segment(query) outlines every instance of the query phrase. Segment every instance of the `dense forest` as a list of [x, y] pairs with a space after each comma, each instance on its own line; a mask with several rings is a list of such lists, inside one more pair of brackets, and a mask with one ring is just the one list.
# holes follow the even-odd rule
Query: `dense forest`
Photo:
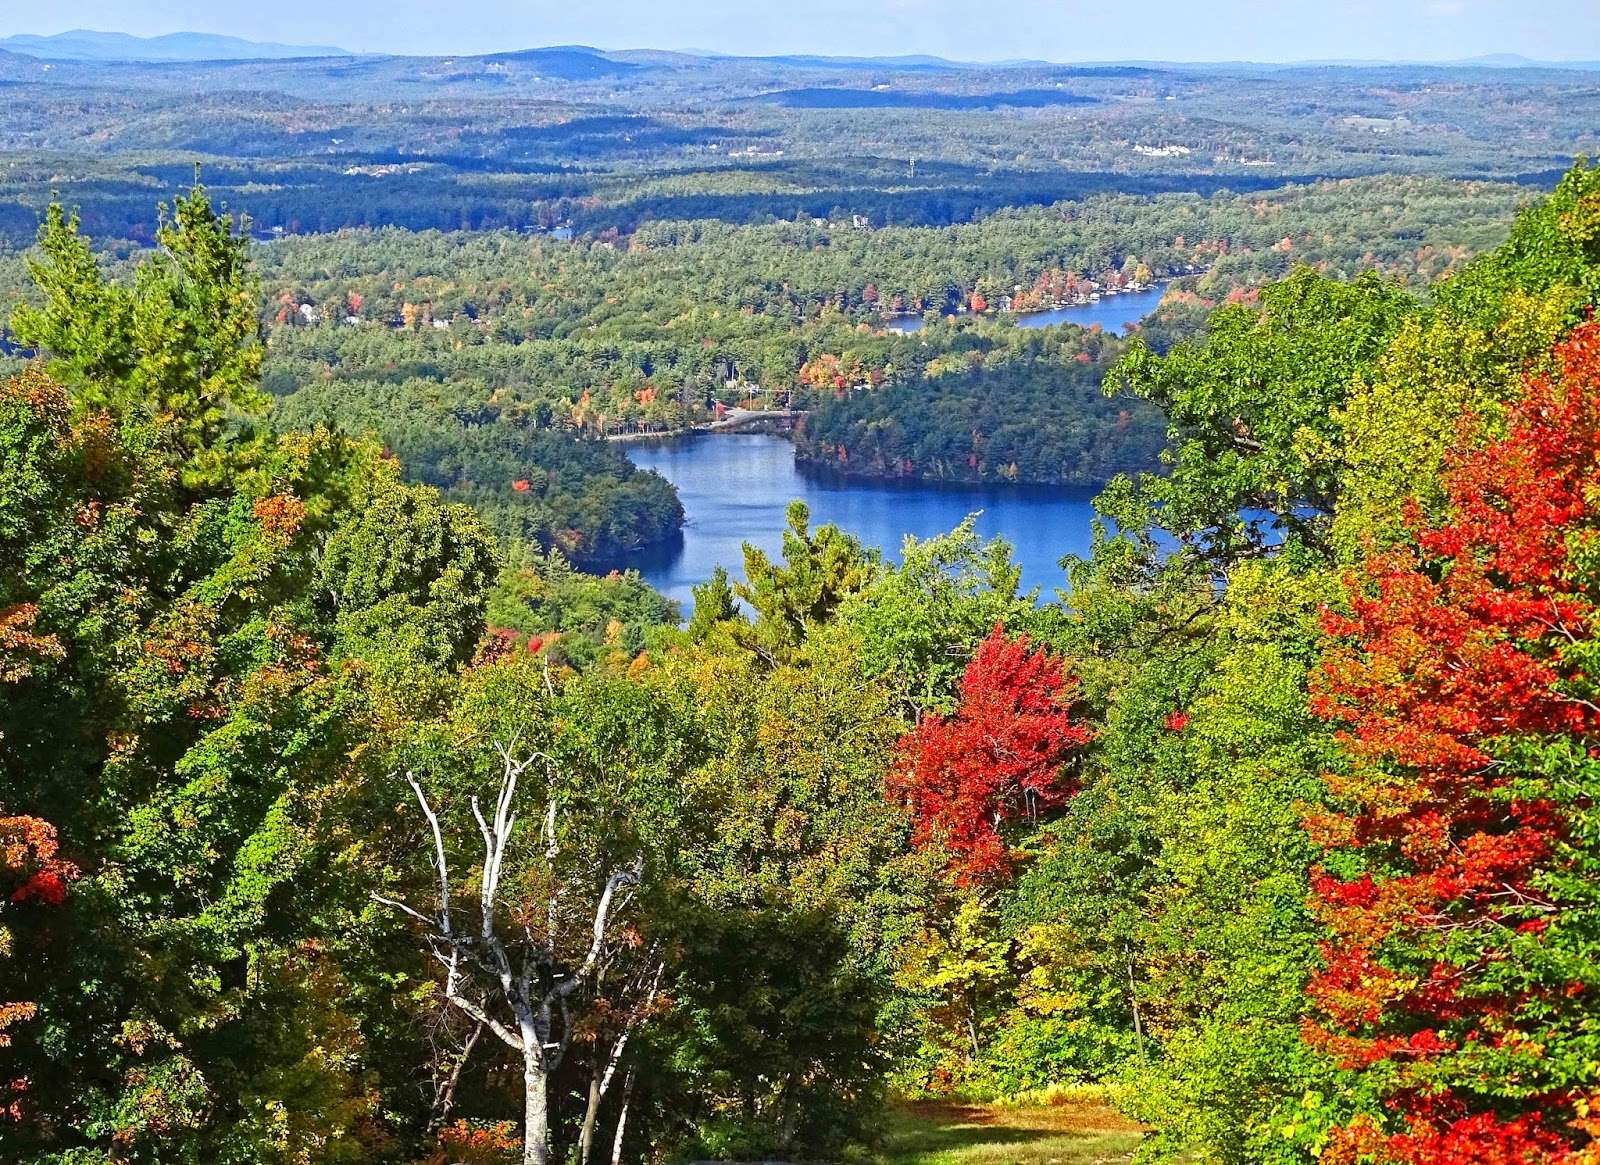
[[[1579, 70], [1399, 66], [1362, 68], [968, 66], [938, 61], [725, 58], [564, 48], [455, 58], [326, 57], [261, 61], [84, 62], [1, 53], [0, 290], [8, 302], [29, 294], [23, 256], [52, 197], [74, 209], [108, 271], [135, 265], [154, 237], [150, 205], [200, 170], [214, 199], [251, 221], [269, 334], [262, 384], [276, 402], [268, 423], [291, 430], [322, 422], [379, 440], [407, 477], [474, 506], [502, 541], [528, 540], [581, 566], [603, 567], [675, 538], [684, 518], [671, 487], [593, 438], [683, 430], [741, 405], [802, 410], [796, 456], [829, 471], [930, 480], [1102, 484], [1115, 472], [1150, 468], [1163, 441], [1160, 415], [1137, 400], [1106, 401], [1095, 390], [1122, 342], [1067, 332], [1043, 344], [1006, 329], [1005, 316], [1159, 279], [1170, 294], [1144, 335], [1158, 349], [1196, 331], [1212, 306], [1307, 264], [1339, 279], [1376, 269], [1420, 292], [1501, 240], [1513, 210], [1594, 141], [1592, 74]], [[884, 328], [898, 314], [950, 320], [911, 339]], [[20, 367], [26, 346], [0, 328], [0, 360]]]
[[[1135, 336], [1107, 370], [1107, 383], [1165, 417], [1169, 471], [1114, 478], [1098, 502], [1104, 528], [1052, 602], [1019, 592], [1008, 549], [959, 529], [888, 560], [794, 507], [780, 558], [749, 551], [740, 580], [708, 579], [685, 628], [629, 576], [591, 579], [404, 474], [392, 450], [323, 425], [270, 425], [259, 272], [247, 242], [198, 188], [177, 201], [133, 271], [104, 268], [64, 212], [51, 212], [11, 334], [37, 355], [0, 391], [0, 849], [6, 1158], [25, 1162], [675, 1160], [872, 1154], [891, 1095], [1014, 1096], [1053, 1086], [1093, 1086], [1143, 1124], [1147, 1160], [1581, 1163], [1595, 1152], [1596, 832], [1596, 465], [1600, 463], [1599, 170], [1579, 166], [1517, 218], [1507, 240], [1418, 295], [1396, 280], [1293, 269], [1158, 350]], [[1044, 361], [1065, 333], [1023, 341], [1014, 358]]]
[[[655, 223], [625, 238], [564, 240], [499, 232], [358, 231], [280, 240], [258, 247], [268, 338], [263, 382], [287, 428], [326, 422], [378, 435], [411, 476], [491, 514], [495, 528], [587, 562], [604, 562], [671, 535], [682, 518], [665, 482], [630, 471], [620, 451], [573, 438], [676, 431], [713, 419], [717, 405], [791, 405], [809, 413], [796, 447], [800, 457], [838, 470], [884, 476], [1102, 485], [1116, 471], [1151, 468], [1163, 438], [1159, 415], [1136, 400], [1105, 401], [1098, 386], [1122, 348], [1119, 338], [1064, 327], [1045, 339], [1010, 328], [1000, 307], [1019, 312], [1139, 281], [1173, 280], [1148, 333], [1159, 346], [1199, 326], [1209, 308], [1306, 263], [1338, 278], [1373, 269], [1422, 290], [1499, 240], [1526, 187], [1429, 179], [1372, 178], [1285, 188], [1253, 196], [1110, 196], [1002, 213], [952, 228], [861, 229], [852, 222], [731, 226], [711, 221]], [[30, 294], [21, 258], [0, 263], [0, 284], [13, 300]], [[906, 313], [945, 319], [945, 325], [905, 336], [884, 325]]]

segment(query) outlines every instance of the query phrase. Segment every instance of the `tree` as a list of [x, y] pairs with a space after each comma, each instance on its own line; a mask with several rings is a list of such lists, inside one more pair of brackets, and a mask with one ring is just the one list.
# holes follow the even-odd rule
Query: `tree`
[[1414, 544], [1373, 552], [1349, 586], [1349, 615], [1329, 614], [1328, 629], [1340, 639], [1325, 655], [1315, 708], [1342, 727], [1353, 772], [1330, 783], [1342, 811], [1320, 815], [1311, 823], [1328, 856], [1313, 878], [1319, 912], [1330, 930], [1324, 963], [1309, 991], [1320, 1018], [1307, 1037], [1351, 1073], [1374, 1103], [1335, 1130], [1335, 1160], [1552, 1162], [1585, 1160], [1597, 1144], [1591, 1101], [1600, 1082], [1593, 1051], [1594, 993], [1600, 986], [1597, 817], [1600, 641], [1600, 515], [1594, 470], [1600, 458], [1600, 325], [1586, 323], [1555, 349], [1555, 373], [1533, 377], [1508, 411], [1504, 437], [1456, 455], [1444, 478], [1448, 513], [1436, 524], [1412, 509]]
[[[827, 623], [847, 596], [859, 592], [876, 575], [877, 553], [863, 548], [857, 539], [834, 526], [825, 526], [813, 533], [808, 530], [809, 512], [803, 502], [793, 501], [786, 510], [787, 527], [783, 535], [782, 564], [773, 564], [761, 549], [745, 544], [745, 582], [734, 584], [732, 592], [749, 606], [756, 616], [754, 624], [729, 623], [737, 642], [774, 665], [802, 644], [809, 630]], [[721, 604], [717, 597], [717, 583], [714, 579], [707, 597]]]
[[82, 406], [104, 410], [116, 418], [142, 417], [153, 424], [160, 442], [181, 465], [186, 485], [217, 484], [225, 472], [226, 430], [242, 417], [261, 411], [267, 401], [258, 386], [263, 356], [259, 321], [260, 287], [251, 267], [248, 236], [216, 210], [199, 184], [175, 201], [170, 221], [164, 217], [156, 232], [157, 251], [140, 264], [131, 287], [110, 281], [101, 272], [76, 219], [53, 203], [39, 232], [40, 257], [29, 259], [29, 271], [44, 299], [43, 307], [18, 306], [11, 327], [21, 342], [46, 354], [53, 374], [66, 383]]
[[[549, 672], [538, 657], [519, 652], [460, 672], [447, 707], [406, 726], [391, 739], [384, 761], [412, 774], [402, 804], [393, 803], [396, 781], [362, 796], [374, 814], [370, 839], [350, 838], [349, 861], [374, 850], [387, 855], [385, 882], [371, 911], [374, 925], [390, 924], [390, 908], [421, 924], [435, 974], [423, 967], [416, 991], [470, 1043], [435, 1071], [439, 1090], [450, 1089], [463, 1116], [501, 1117], [503, 1058], [515, 1057], [526, 1154], [596, 1160], [606, 1137], [661, 1134], [635, 1093], [649, 1090], [647, 1032], [668, 1012], [688, 956], [679, 931], [689, 876], [712, 818], [689, 810], [696, 793], [685, 775], [699, 754], [696, 711], [686, 695], [649, 669], [598, 664], [585, 675]], [[498, 791], [495, 806], [478, 808], [476, 792], [491, 780]], [[489, 754], [482, 741], [512, 742]], [[451, 818], [471, 822], [467, 830], [451, 829]]]
[[863, 674], [855, 643], [836, 620], [806, 624], [804, 638], [775, 664], [732, 641], [724, 632], [662, 660], [661, 673], [685, 680], [707, 735], [707, 756], [686, 778], [711, 834], [685, 850], [692, 869], [680, 975], [668, 981], [677, 1006], [647, 1041], [656, 1051], [641, 1087], [683, 1130], [679, 1150], [684, 1156], [826, 1159], [873, 1126], [881, 1093], [880, 1009], [890, 996], [891, 948], [920, 890], [918, 872], [905, 869], [906, 815], [883, 796], [883, 770], [903, 725], [888, 687]]
[[[386, 505], [398, 471], [374, 446], [321, 430], [269, 438], [233, 428], [233, 410], [250, 407], [255, 304], [241, 242], [195, 193], [182, 201], [161, 253], [146, 260], [131, 290], [73, 267], [87, 250], [58, 214], [47, 225], [45, 306], [30, 320], [49, 338], [43, 364], [0, 386], [0, 776], [0, 802], [18, 816], [52, 821], [81, 878], [7, 973], [52, 1037], [15, 1043], [50, 1118], [22, 1128], [18, 1152], [75, 1156], [114, 1152], [129, 1162], [241, 1159], [285, 1163], [313, 1149], [327, 1162], [358, 1161], [389, 1134], [370, 1072], [362, 1003], [341, 1002], [352, 951], [336, 949], [349, 898], [364, 899], [362, 881], [330, 869], [322, 846], [330, 791], [351, 777], [384, 715], [402, 720], [433, 694], [475, 633], [495, 555], [472, 514], [408, 493], [412, 505]], [[424, 636], [434, 651], [409, 653], [404, 669], [388, 666]], [[365, 537], [362, 520], [381, 514], [384, 538]], [[453, 622], [445, 635], [428, 615]]]
[[901, 549], [901, 564], [889, 567], [867, 588], [841, 608], [839, 617], [858, 643], [865, 671], [892, 684], [913, 716], [929, 710], [948, 711], [957, 699], [960, 677], [976, 648], [998, 623], [1034, 627], [1051, 622], [1052, 611], [1037, 607], [1038, 591], [1020, 592], [1020, 568], [1013, 562], [1011, 547], [999, 539], [980, 544], [973, 514], [950, 533], [922, 541], [908, 535]]
[[498, 552], [476, 515], [465, 505], [445, 503], [432, 488], [405, 485], [391, 478], [377, 482], [359, 513], [335, 529], [326, 540], [318, 566], [318, 590], [330, 610], [339, 644], [350, 654], [372, 657], [375, 641], [393, 641], [403, 627], [415, 643], [414, 655], [443, 668], [469, 659], [482, 631], [487, 593], [496, 576]]
[[[613, 913], [624, 911], [642, 877], [643, 861], [606, 873], [593, 906], [587, 944], [574, 960], [563, 948], [562, 916], [572, 911], [570, 896], [582, 891], [553, 875], [561, 855], [560, 802], [552, 796], [541, 812], [543, 861], [550, 867], [543, 910], [533, 914], [527, 901], [509, 901], [502, 886], [508, 850], [517, 819], [513, 806], [519, 778], [533, 763], [550, 763], [546, 756], [515, 757], [506, 746], [496, 744], [504, 772], [492, 815], [486, 819], [474, 795], [470, 806], [484, 843], [483, 860], [477, 872], [477, 925], [457, 927], [445, 841], [437, 815], [414, 774], [406, 777], [430, 829], [438, 884], [437, 910], [431, 915], [374, 892], [374, 899], [422, 922], [431, 952], [445, 970], [441, 994], [446, 1002], [520, 1054], [523, 1066], [524, 1114], [523, 1162], [527, 1165], [543, 1165], [551, 1159], [549, 1086], [573, 1039], [573, 995], [591, 984], [618, 948]], [[596, 1084], [596, 1106], [612, 1080], [609, 1073]]]
[[[32, 817], [0, 816], [0, 961], [15, 956], [13, 932], [3, 922], [5, 911], [37, 905], [58, 907], [65, 901], [68, 885], [79, 875], [76, 867], [59, 856], [56, 830], [48, 823]], [[22, 1120], [27, 1113], [26, 1096], [30, 1083], [24, 1072], [0, 1069], [0, 1122]], [[0, 1054], [12, 1045], [13, 1035], [7, 1030], [17, 1023], [37, 1017], [37, 1004], [31, 1001], [0, 999]]]
[[687, 631], [691, 640], [697, 642], [705, 640], [718, 625], [739, 617], [735, 596], [726, 568], [717, 566], [710, 579], [692, 588], [693, 608]]
[[1323, 551], [1343, 469], [1335, 412], [1417, 304], [1402, 288], [1369, 273], [1343, 284], [1302, 268], [1286, 280], [1262, 290], [1260, 309], [1238, 304], [1222, 307], [1209, 317], [1204, 343], [1181, 343], [1159, 358], [1137, 337], [1107, 377], [1107, 392], [1123, 388], [1160, 406], [1168, 414], [1171, 476], [1143, 478], [1140, 489], [1165, 526], [1220, 566], [1237, 557], [1264, 554], [1275, 538]]
[[1031, 821], [1063, 802], [1075, 789], [1062, 770], [1094, 735], [1089, 726], [1074, 721], [1071, 710], [1076, 682], [1067, 677], [1063, 661], [1045, 650], [1030, 650], [1029, 639], [1008, 640], [998, 624], [975, 652], [960, 683], [960, 702], [949, 718], [930, 713], [897, 744], [897, 762], [890, 781], [890, 794], [907, 800], [914, 819], [913, 844], [940, 843], [950, 854], [950, 867], [962, 882], [986, 882], [1007, 873], [1012, 860], [1001, 827], [1025, 817]]

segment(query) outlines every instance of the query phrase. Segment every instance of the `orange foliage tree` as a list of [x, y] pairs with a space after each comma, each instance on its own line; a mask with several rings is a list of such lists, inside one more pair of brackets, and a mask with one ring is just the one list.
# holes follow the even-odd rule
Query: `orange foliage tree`
[[[33, 816], [0, 817], [0, 900], [6, 904], [0, 910], [29, 904], [57, 906], [65, 900], [68, 884], [78, 875], [75, 867], [59, 857], [55, 827]], [[0, 1068], [0, 1120], [20, 1121], [24, 1114], [24, 1096], [29, 1085], [25, 1076]], [[0, 999], [0, 1051], [12, 1045], [8, 1027], [36, 1016], [35, 1003]], [[0, 958], [12, 954], [11, 932], [0, 923]]]
[[1500, 440], [1456, 457], [1447, 472], [1448, 518], [1432, 525], [1411, 514], [1414, 545], [1372, 554], [1349, 586], [1349, 615], [1327, 617], [1338, 642], [1324, 657], [1316, 702], [1319, 712], [1339, 724], [1353, 772], [1329, 782], [1339, 809], [1310, 822], [1328, 857], [1313, 878], [1316, 907], [1331, 933], [1309, 992], [1319, 1017], [1306, 1036], [1349, 1071], [1372, 1111], [1338, 1128], [1324, 1160], [1439, 1164], [1534, 1165], [1596, 1161], [1600, 1084], [1600, 826], [1600, 651], [1595, 636], [1600, 615], [1600, 324], [1581, 326], [1555, 350], [1555, 375], [1531, 379]]

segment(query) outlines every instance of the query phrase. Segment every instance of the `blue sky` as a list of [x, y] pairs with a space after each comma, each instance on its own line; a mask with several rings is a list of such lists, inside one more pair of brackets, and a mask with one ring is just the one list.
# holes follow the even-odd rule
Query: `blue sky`
[[1036, 0], [538, 0], [322, 0], [314, 3], [234, 4], [227, 0], [3, 0], [0, 4], [0, 34], [58, 32], [76, 26], [147, 35], [190, 29], [293, 43], [332, 43], [357, 51], [463, 53], [578, 42], [611, 48], [696, 48], [738, 53], [817, 52], [862, 55], [928, 53], [963, 59], [1043, 58], [1061, 61], [1129, 59], [1282, 61], [1314, 58], [1451, 59], [1505, 51], [1543, 59], [1600, 59], [1600, 0]]

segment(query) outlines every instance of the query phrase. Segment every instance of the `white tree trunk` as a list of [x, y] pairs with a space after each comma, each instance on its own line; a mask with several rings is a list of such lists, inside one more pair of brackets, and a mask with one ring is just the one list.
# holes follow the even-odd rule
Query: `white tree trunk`
[[621, 1100], [620, 1110], [618, 1115], [612, 1149], [611, 1165], [621, 1165], [627, 1120], [635, 1083], [635, 1072], [631, 1068], [626, 1075]]
[[[497, 897], [507, 849], [517, 819], [511, 808], [519, 776], [535, 759], [517, 761], [506, 747], [495, 745], [504, 763], [504, 775], [492, 818], [486, 818], [475, 796], [469, 802], [484, 843], [484, 859], [478, 896], [480, 916], [476, 937], [455, 928], [446, 850], [439, 820], [414, 774], [405, 774], [432, 832], [439, 901], [437, 914], [430, 916], [398, 900], [371, 893], [372, 900], [400, 911], [425, 927], [431, 952], [445, 969], [444, 1000], [522, 1055], [524, 1071], [524, 1132], [523, 1165], [548, 1165], [551, 1158], [548, 1085], [567, 1049], [572, 1027], [567, 999], [604, 969], [608, 923], [620, 890], [624, 906], [641, 880], [643, 858], [608, 877], [595, 910], [588, 948], [577, 968], [565, 972], [556, 955], [557, 893], [551, 891], [547, 935], [526, 952], [517, 973], [508, 943], [496, 926]], [[552, 866], [559, 854], [555, 830], [557, 807], [553, 801], [545, 814], [546, 859]], [[594, 1102], [603, 1096], [626, 1042], [626, 1030], [616, 1045]], [[489, 1000], [494, 994], [514, 1018], [510, 1024], [495, 1017]], [[552, 1009], [560, 1009], [559, 1038], [552, 1042]], [[554, 980], [552, 987], [535, 989], [539, 981]], [[585, 1137], [585, 1156], [592, 1140], [592, 1127]]]
[[547, 1083], [542, 1051], [535, 1040], [523, 1049], [525, 1104], [523, 1165], [548, 1165], [550, 1155], [549, 1142]]

